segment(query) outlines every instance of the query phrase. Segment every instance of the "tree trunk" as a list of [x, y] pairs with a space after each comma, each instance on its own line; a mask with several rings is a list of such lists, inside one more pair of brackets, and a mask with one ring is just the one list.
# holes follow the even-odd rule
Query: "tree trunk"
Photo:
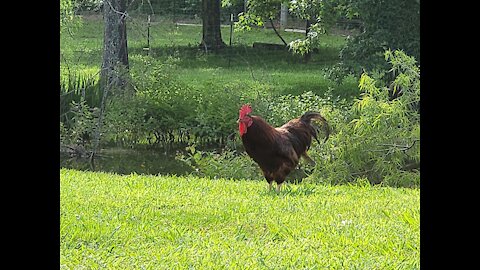
[[97, 153], [100, 141], [101, 133], [105, 111], [107, 98], [112, 94], [125, 94], [127, 88], [126, 85], [129, 66], [127, 45], [126, 12], [126, 0], [103, 0], [104, 32], [104, 37], [103, 60], [101, 69], [99, 85], [103, 91], [98, 120], [94, 129], [92, 150], [90, 158], [91, 166], [95, 170], [94, 158]]
[[129, 66], [127, 45], [126, 12], [126, 0], [105, 0], [103, 5], [104, 17], [104, 40], [103, 59], [100, 82], [103, 89], [108, 91], [112, 89], [124, 89]]
[[220, 22], [220, 0], [202, 0], [202, 10], [203, 32], [202, 41], [200, 46], [207, 51], [210, 50], [217, 50], [226, 46], [222, 39], [221, 35]]

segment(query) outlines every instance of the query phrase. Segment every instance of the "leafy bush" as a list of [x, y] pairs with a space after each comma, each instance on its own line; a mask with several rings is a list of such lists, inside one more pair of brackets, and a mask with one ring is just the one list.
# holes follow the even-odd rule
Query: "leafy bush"
[[131, 145], [141, 143], [159, 143], [164, 144], [176, 142], [191, 143], [195, 142], [205, 144], [212, 143], [223, 145], [236, 129], [236, 122], [239, 107], [244, 103], [268, 98], [268, 94], [260, 94], [265, 92], [265, 85], [257, 82], [231, 82], [220, 88], [207, 84], [197, 88], [192, 88], [179, 81], [175, 74], [176, 63], [173, 57], [170, 61], [161, 63], [149, 57], [135, 57], [136, 67], [131, 70], [131, 82], [136, 90], [136, 94], [132, 97], [114, 96], [107, 107], [106, 124], [106, 141]]
[[131, 77], [131, 83], [136, 91], [134, 96], [114, 96], [108, 106], [105, 121], [107, 126], [106, 131], [106, 141], [132, 145], [146, 141], [149, 143], [164, 143], [167, 141], [173, 141], [173, 136], [180, 136], [180, 131], [192, 123], [193, 115], [192, 108], [194, 108], [195, 100], [191, 98], [191, 90], [177, 80], [174, 74], [175, 66], [175, 59], [162, 63], [149, 57], [137, 56], [132, 58], [136, 63], [135, 68], [130, 71]]
[[68, 129], [63, 122], [60, 122], [60, 140], [61, 144], [66, 145], [73, 145], [90, 146], [96, 124], [98, 120], [99, 114], [99, 110], [95, 107], [91, 108], [83, 98], [78, 103], [72, 100], [71, 109], [72, 116]]
[[98, 71], [90, 69], [74, 69], [67, 72], [61, 73], [60, 88], [60, 121], [62, 121], [66, 127], [69, 127], [73, 116], [72, 111], [72, 102], [76, 102], [77, 104], [82, 101], [87, 105], [92, 108], [101, 106], [100, 105], [102, 93], [98, 83]]
[[358, 17], [362, 22], [364, 31], [360, 34], [347, 40], [347, 43], [341, 51], [340, 56], [342, 60], [341, 64], [336, 66], [331, 75], [341, 77], [352, 72], [358, 74], [363, 69], [370, 71], [377, 69], [382, 69], [386, 68], [386, 64], [383, 60], [383, 53], [386, 49], [397, 50], [402, 50], [416, 59], [420, 60], [420, 1], [399, 1], [389, 0], [385, 1], [373, 0], [363, 0], [359, 1], [352, 1], [347, 4], [349, 16], [354, 17]]
[[70, 32], [70, 33], [81, 25], [81, 21], [79, 17], [75, 15], [75, 8], [74, 10], [75, 1], [69, 0], [61, 0], [60, 3], [60, 33], [64, 32], [66, 30]]
[[[324, 147], [314, 147], [315, 151], [311, 155], [317, 162], [317, 167], [313, 177], [314, 178], [337, 183], [352, 181], [359, 177], [366, 177], [373, 183], [383, 183], [387, 185], [402, 186], [415, 186], [419, 184], [420, 132], [420, 120], [418, 107], [420, 100], [420, 74], [414, 58], [406, 55], [403, 51], [386, 51], [385, 58], [392, 67], [389, 71], [397, 76], [391, 85], [382, 85], [383, 82], [373, 78], [366, 73], [362, 75], [359, 84], [360, 88], [363, 92], [361, 98], [355, 101], [348, 112], [354, 118], [346, 122], [340, 122], [335, 135], [328, 141]], [[393, 98], [389, 94], [392, 88], [397, 97]]]
[[196, 149], [195, 144], [190, 146], [186, 147], [187, 153], [185, 154], [179, 152], [175, 158], [184, 162], [194, 170], [194, 174], [205, 177], [209, 177], [214, 179], [219, 178], [229, 178], [240, 179], [259, 180], [264, 179], [260, 170], [251, 158], [244, 152], [238, 152], [235, 150], [227, 149], [223, 149], [220, 151], [203, 151]]
[[257, 104], [261, 107], [263, 105], [261, 99], [268, 99], [269, 95], [264, 84], [257, 82], [245, 82], [235, 81], [227, 84], [222, 88], [211, 87], [207, 84], [204, 88], [199, 90], [197, 98], [197, 106], [195, 110], [195, 117], [196, 125], [192, 127], [193, 132], [200, 137], [216, 138], [223, 141], [235, 131], [237, 127], [236, 121], [238, 117], [238, 112], [241, 105], [248, 102]]

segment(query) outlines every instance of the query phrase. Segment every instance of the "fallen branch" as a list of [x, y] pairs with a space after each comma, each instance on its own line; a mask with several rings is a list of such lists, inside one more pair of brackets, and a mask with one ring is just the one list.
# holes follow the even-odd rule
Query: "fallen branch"
[[371, 150], [369, 151], [376, 152], [380, 152], [391, 151], [395, 149], [397, 149], [405, 152], [413, 147], [417, 141], [421, 141], [419, 139], [415, 139], [411, 144], [412, 145], [407, 145], [389, 144], [377, 144], [380, 146], [386, 146], [390, 148], [378, 149]]

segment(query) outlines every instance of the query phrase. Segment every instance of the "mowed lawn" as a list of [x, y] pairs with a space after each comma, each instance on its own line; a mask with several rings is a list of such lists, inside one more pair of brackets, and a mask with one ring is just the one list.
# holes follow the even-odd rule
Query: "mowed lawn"
[[60, 257], [61, 269], [419, 269], [420, 255], [420, 189], [361, 186], [335, 186], [305, 183], [288, 185], [279, 195], [267, 191], [267, 183], [263, 181], [239, 181], [231, 179], [214, 179], [191, 177], [132, 175], [121, 175], [60, 169], [61, 189], [61, 228]]

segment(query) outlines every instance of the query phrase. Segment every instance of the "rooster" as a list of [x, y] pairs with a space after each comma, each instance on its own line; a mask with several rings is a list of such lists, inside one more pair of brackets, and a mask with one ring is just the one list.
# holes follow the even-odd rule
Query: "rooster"
[[278, 194], [287, 175], [298, 165], [301, 156], [313, 164], [315, 162], [306, 154], [311, 145], [312, 137], [320, 143], [317, 137], [317, 133], [318, 127], [312, 124], [312, 120], [320, 120], [326, 133], [326, 137], [324, 143], [328, 138], [330, 133], [330, 129], [325, 118], [321, 116], [319, 112], [307, 112], [300, 117], [291, 120], [282, 126], [275, 128], [271, 126], [262, 118], [258, 116], [250, 115], [252, 109], [250, 105], [246, 104], [241, 107], [238, 120], [239, 128], [239, 132], [246, 152], [260, 167], [269, 185], [269, 191], [271, 191], [273, 181], [277, 182], [276, 191]]

